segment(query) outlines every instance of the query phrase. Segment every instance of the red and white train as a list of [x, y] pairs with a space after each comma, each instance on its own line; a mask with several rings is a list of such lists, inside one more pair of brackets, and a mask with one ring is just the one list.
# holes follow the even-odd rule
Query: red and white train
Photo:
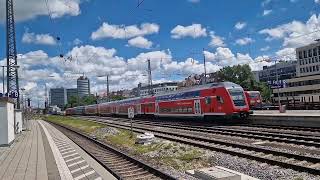
[[246, 98], [248, 103], [250, 107], [250, 109], [257, 109], [262, 108], [262, 99], [261, 95], [259, 91], [245, 91]]
[[127, 115], [130, 107], [134, 108], [135, 116], [143, 116], [150, 115], [158, 117], [188, 117], [199, 118], [224, 117], [235, 117], [244, 118], [248, 117], [250, 110], [249, 105], [242, 87], [234, 83], [228, 82], [219, 82], [176, 91], [160, 95], [145, 97], [141, 97], [122, 100], [86, 106], [71, 108], [66, 109], [66, 115], [100, 115], [104, 116], [119, 115]]

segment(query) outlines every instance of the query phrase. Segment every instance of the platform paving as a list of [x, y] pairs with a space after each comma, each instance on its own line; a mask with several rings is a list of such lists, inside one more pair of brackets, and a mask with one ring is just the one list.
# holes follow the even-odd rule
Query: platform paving
[[277, 110], [257, 110], [249, 117], [250, 123], [260, 125], [269, 125], [284, 126], [288, 126], [307, 127], [320, 128], [320, 111], [318, 110], [288, 110], [284, 113], [281, 113]]
[[284, 113], [280, 113], [279, 110], [255, 110], [253, 113], [253, 115], [261, 115], [278, 116], [313, 116], [317, 117], [318, 115], [320, 118], [320, 110], [288, 110]]
[[80, 180], [84, 179], [89, 180], [95, 180], [106, 179], [111, 180], [116, 179], [104, 168], [89, 155], [62, 133], [50, 124], [44, 121], [37, 121], [33, 120], [28, 122], [27, 130], [22, 132], [22, 134], [18, 136], [12, 145], [7, 147], [0, 147], [0, 179], [11, 180], [33, 180], [31, 179], [48, 180], [63, 179], [67, 180], [71, 179]]

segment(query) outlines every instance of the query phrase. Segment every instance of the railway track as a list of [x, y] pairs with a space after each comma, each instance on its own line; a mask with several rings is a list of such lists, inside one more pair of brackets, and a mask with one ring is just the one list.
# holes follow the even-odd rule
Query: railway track
[[[253, 139], [258, 139], [273, 142], [287, 143], [307, 146], [319, 148], [320, 146], [320, 137], [314, 137], [291, 134], [269, 132], [259, 131], [239, 129], [235, 129], [224, 127], [210, 127], [194, 126], [188, 125], [182, 126], [177, 124], [173, 124], [161, 122], [156, 122], [140, 120], [133, 120], [135, 124], [150, 125], [160, 127], [172, 128], [182, 130], [186, 130], [196, 132], [216, 134], [223, 135]], [[125, 118], [115, 118], [115, 120], [125, 122], [130, 122], [130, 120]], [[109, 118], [99, 117], [106, 120]]]
[[[301, 155], [285, 152], [256, 147], [248, 145], [220, 140], [191, 134], [186, 131], [185, 133], [172, 131], [173, 130], [161, 128], [161, 129], [151, 125], [136, 124], [132, 126], [134, 131], [138, 133], [143, 133], [146, 131], [153, 132], [157, 137], [194, 146], [207, 149], [225, 153], [249, 159], [255, 160], [260, 162], [283, 167], [299, 171], [307, 172], [313, 174], [320, 175], [320, 158], [313, 157]], [[126, 122], [115, 122], [107, 121], [104, 119], [97, 118], [95, 119], [91, 119], [89, 120], [105, 124], [111, 127], [119, 128], [123, 129], [130, 130], [130, 124]]]
[[148, 179], [175, 179], [175, 178], [151, 166], [146, 163], [136, 159], [104, 143], [75, 130], [71, 128], [63, 126], [62, 125], [50, 122], [52, 124], [82, 148], [90, 155], [95, 159], [111, 173], [118, 179], [128, 179], [133, 180]]

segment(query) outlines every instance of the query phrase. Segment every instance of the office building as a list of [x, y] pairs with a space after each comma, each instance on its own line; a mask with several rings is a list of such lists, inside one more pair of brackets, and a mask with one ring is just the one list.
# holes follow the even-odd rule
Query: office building
[[63, 88], [54, 88], [50, 89], [50, 94], [49, 92], [50, 100], [50, 106], [57, 106], [62, 109], [64, 109], [64, 108], [67, 103], [67, 97], [66, 90]]
[[[319, 69], [320, 63], [319, 61], [320, 57], [319, 55], [320, 51], [320, 41], [312, 44], [302, 47], [296, 49], [296, 54], [298, 61], [296, 69], [297, 77], [286, 80], [286, 87], [282, 88], [273, 90], [273, 93], [277, 93], [279, 90], [280, 100], [285, 102], [292, 101], [307, 102], [311, 102], [318, 101], [320, 96], [320, 73]], [[275, 96], [276, 101], [278, 96], [276, 94]]]
[[77, 80], [77, 91], [78, 95], [80, 98], [85, 96], [89, 96], [90, 94], [90, 82], [88, 78], [84, 76], [80, 76]]
[[[297, 65], [297, 61], [282, 61], [284, 62], [279, 61], [281, 62], [274, 64], [276, 65], [268, 66], [263, 66], [263, 68], [261, 71], [253, 73], [255, 77], [256, 80], [258, 80], [258, 82], [266, 82], [269, 86], [269, 87], [273, 89], [273, 88], [282, 87], [286, 86], [286, 80], [289, 79], [296, 77], [297, 73], [296, 72]], [[277, 76], [275, 75], [278, 75], [278, 81], [280, 82], [277, 82]]]
[[297, 69], [297, 74], [299, 77], [303, 76], [307, 76], [320, 74], [320, 68], [319, 70], [320, 62], [320, 43], [318, 40], [318, 42], [302, 47], [296, 49], [296, 54], [299, 64], [298, 62]]
[[71, 97], [77, 97], [77, 91], [78, 93], [77, 88], [73, 88], [65, 90], [67, 91], [67, 102], [69, 102]]

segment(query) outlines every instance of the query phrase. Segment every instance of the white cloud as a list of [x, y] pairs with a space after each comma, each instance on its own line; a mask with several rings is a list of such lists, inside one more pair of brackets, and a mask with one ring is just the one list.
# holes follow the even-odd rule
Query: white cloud
[[255, 41], [253, 39], [248, 37], [244, 37], [244, 38], [237, 39], [235, 42], [236, 44], [241, 45], [241, 46], [246, 45], [250, 43], [253, 43]]
[[50, 45], [56, 45], [56, 42], [54, 37], [53, 37], [49, 34], [40, 34], [30, 33], [26, 31], [23, 35], [22, 40], [23, 43], [33, 44]]
[[245, 22], [237, 22], [234, 27], [238, 30], [240, 30], [246, 27], [247, 23]]
[[188, 2], [193, 3], [199, 3], [201, 1], [199, 0], [188, 0]]
[[139, 28], [137, 25], [124, 26], [126, 25], [114, 25], [104, 22], [100, 28], [91, 34], [91, 39], [93, 40], [97, 40], [105, 38], [122, 39], [127, 39], [139, 36], [149, 35], [151, 34], [155, 34], [159, 32], [160, 27], [158, 24], [152, 23], [142, 23]]
[[268, 51], [270, 48], [270, 46], [266, 46], [262, 48], [259, 49], [262, 51]]
[[277, 58], [277, 60], [282, 60], [289, 61], [296, 60], [296, 55], [295, 48], [286, 48], [282, 49], [276, 52]]
[[212, 30], [210, 33], [211, 40], [208, 45], [211, 47], [225, 47], [226, 45], [224, 41], [224, 38], [216, 35], [215, 34]]
[[75, 38], [77, 39], [74, 39], [73, 43], [74, 45], [78, 45], [82, 44], [82, 42], [79, 38]]
[[131, 38], [128, 42], [128, 45], [131, 46], [141, 48], [150, 49], [153, 43], [147, 39], [141, 36], [137, 36], [139, 37], [136, 37], [132, 39]]
[[260, 4], [263, 6], [264, 6], [268, 5], [271, 1], [272, 0], [265, 0]]
[[[16, 0], [15, 2], [14, 0], [15, 20], [18, 21], [23, 21], [27, 20], [32, 19], [38, 16], [48, 15], [48, 9], [45, 3], [45, 1], [33, 0], [27, 0], [29, 1], [21, 0]], [[80, 8], [80, 3], [83, 1], [77, 0], [52, 0], [48, 1], [48, 6], [51, 13], [52, 18], [59, 18], [66, 15], [75, 16], [79, 15], [81, 13]], [[5, 21], [5, 6], [6, 8], [5, 2], [7, 1], [0, 1], [0, 21], [3, 22]]]
[[270, 63], [263, 61], [261, 61], [261, 56], [258, 57], [254, 59], [248, 54], [237, 53], [235, 54], [228, 48], [218, 47], [215, 52], [204, 51], [205, 56], [210, 63], [210, 61], [217, 65], [222, 67], [227, 66], [231, 66], [241, 64], [249, 64], [249, 65], [253, 71], [260, 70], [261, 70], [264, 65], [270, 65]]
[[267, 16], [271, 14], [272, 12], [272, 10], [264, 10], [262, 15], [265, 16]]
[[314, 2], [320, 4], [320, 0], [314, 0]]
[[320, 27], [320, 16], [317, 17], [317, 15], [313, 15], [306, 21], [308, 22], [304, 23], [299, 21], [292, 21], [292, 22], [281, 25], [278, 26], [274, 28], [264, 29], [258, 32], [261, 34], [265, 34], [269, 36], [265, 39], [268, 40], [275, 40], [273, 39], [283, 40], [283, 44], [281, 44], [285, 47], [291, 47], [293, 48], [306, 45], [312, 43], [316, 39], [320, 38], [320, 37], [319, 33], [315, 33]]
[[27, 83], [23, 88], [27, 91], [29, 91], [36, 87], [37, 87], [37, 83], [33, 82], [27, 82]]
[[206, 28], [202, 28], [202, 25], [200, 24], [193, 24], [189, 26], [184, 26], [178, 25], [174, 28], [171, 31], [171, 37], [175, 39], [180, 39], [186, 37], [190, 37], [194, 38], [205, 37], [207, 36]]

